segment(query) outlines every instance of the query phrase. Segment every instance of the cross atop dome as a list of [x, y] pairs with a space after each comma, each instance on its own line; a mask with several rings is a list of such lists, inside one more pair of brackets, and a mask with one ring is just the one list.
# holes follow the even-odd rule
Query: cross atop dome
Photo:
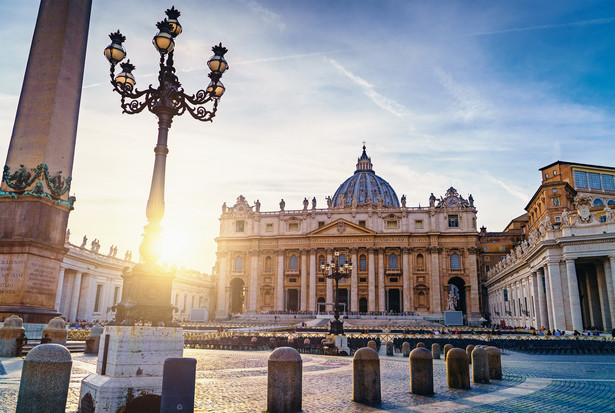
[[366, 154], [366, 150], [365, 141], [363, 141], [363, 145], [362, 149], [363, 149], [362, 155], [358, 158], [358, 162], [357, 162], [355, 174], [361, 172], [373, 172], [373, 165], [371, 161], [371, 158]]

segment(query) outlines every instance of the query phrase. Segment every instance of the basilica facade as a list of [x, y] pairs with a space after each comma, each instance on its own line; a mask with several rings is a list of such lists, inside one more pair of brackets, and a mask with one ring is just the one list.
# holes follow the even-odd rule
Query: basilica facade
[[479, 299], [478, 260], [479, 233], [476, 228], [476, 209], [471, 194], [466, 200], [452, 186], [437, 198], [432, 192], [427, 206], [407, 207], [405, 195], [400, 199], [387, 181], [375, 174], [371, 160], [364, 147], [353, 174], [341, 184], [332, 197], [326, 197], [327, 208], [316, 208], [316, 198], [303, 200], [303, 209], [287, 210], [283, 199], [276, 211], [262, 211], [258, 200], [251, 206], [241, 194], [232, 206], [223, 205], [220, 220], [220, 235], [217, 239], [217, 292], [215, 318], [226, 318], [229, 314], [269, 312], [319, 312], [332, 310], [334, 301], [334, 281], [326, 277], [320, 267], [330, 262], [338, 251], [340, 264], [353, 263], [349, 276], [339, 282], [339, 297], [341, 311], [357, 313], [410, 313], [441, 316], [451, 305], [448, 299], [451, 289], [457, 296], [453, 307], [464, 312], [469, 321], [480, 319]]

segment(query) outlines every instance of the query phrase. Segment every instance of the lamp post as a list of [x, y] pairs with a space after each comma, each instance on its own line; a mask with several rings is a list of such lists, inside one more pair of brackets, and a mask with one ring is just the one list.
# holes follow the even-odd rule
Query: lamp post
[[[176, 37], [183, 31], [178, 19], [180, 12], [173, 7], [165, 11], [167, 18], [156, 24], [159, 31], [153, 38], [153, 44], [160, 55], [160, 64], [157, 88], [150, 86], [145, 90], [136, 90], [136, 80], [133, 73], [135, 66], [128, 61], [121, 63], [126, 56], [126, 52], [122, 44], [127, 39], [119, 31], [109, 34], [112, 43], [104, 49], [104, 55], [110, 63], [110, 74], [113, 90], [121, 96], [121, 106], [123, 113], [132, 114], [140, 113], [146, 108], [158, 117], [158, 134], [152, 180], [146, 210], [147, 223], [139, 250], [143, 262], [131, 269], [123, 271], [124, 284], [121, 301], [116, 307], [115, 323], [129, 325], [138, 322], [150, 322], [154, 325], [165, 324], [172, 324], [172, 315], [174, 308], [171, 304], [171, 293], [173, 274], [164, 272], [157, 262], [162, 253], [159, 240], [162, 229], [160, 223], [164, 215], [165, 166], [168, 151], [167, 144], [168, 133], [174, 116], [180, 116], [186, 112], [199, 121], [211, 122], [215, 116], [220, 98], [226, 89], [219, 79], [228, 68], [224, 55], [228, 50], [220, 44], [212, 48], [214, 54], [207, 62], [210, 72], [208, 76], [210, 81], [205, 90], [200, 90], [191, 96], [185, 93], [176, 75], [173, 58]], [[114, 68], [120, 63], [121, 71], [116, 77]]]
[[340, 252], [336, 250], [334, 252], [334, 256], [330, 264], [322, 264], [320, 268], [324, 277], [335, 280], [335, 297], [334, 320], [331, 321], [330, 333], [334, 335], [344, 335], [343, 326], [343, 322], [339, 319], [340, 315], [339, 310], [339, 280], [350, 276], [353, 268], [352, 262], [345, 262], [341, 264], [339, 262]]

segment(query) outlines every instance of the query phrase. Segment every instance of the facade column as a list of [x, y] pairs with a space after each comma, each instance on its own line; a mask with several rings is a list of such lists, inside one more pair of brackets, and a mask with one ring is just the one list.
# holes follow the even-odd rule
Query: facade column
[[74, 277], [72, 293], [69, 317], [68, 318], [70, 322], [75, 322], [76, 320], [78, 307], [81, 288], [82, 272], [76, 272]]
[[609, 305], [609, 295], [607, 290], [607, 286], [605, 274], [603, 266], [597, 263], [595, 265], [598, 288], [600, 302], [600, 306], [603, 323], [603, 328], [607, 331], [611, 331], [612, 327]]
[[598, 326], [598, 315], [599, 311], [596, 311], [595, 305], [596, 297], [595, 292], [592, 288], [590, 277], [587, 271], [585, 273], [585, 277], [587, 296], [588, 307], [589, 309], [590, 326]]
[[572, 258], [565, 258], [566, 266], [568, 285], [571, 317], [572, 319], [572, 329], [581, 332], [583, 331], [583, 324], [578, 284], [575, 264], [575, 260]]
[[603, 269], [601, 270], [604, 272], [609, 304], [610, 313], [611, 329], [615, 324], [615, 286], [612, 279], [611, 274], [611, 267], [610, 262], [608, 259], [602, 262]]
[[369, 248], [368, 251], [368, 312], [372, 312], [376, 311], [375, 280], [375, 265], [374, 248]]
[[548, 329], [553, 331], [554, 327], [553, 310], [551, 302], [550, 276], [549, 269], [546, 265], [543, 268], [545, 287], [545, 301], [547, 313], [548, 321]]
[[476, 320], [480, 318], [479, 295], [480, 287], [477, 263], [477, 255], [476, 257], [477, 249], [474, 247], [469, 247], [468, 250], [468, 266], [470, 282], [470, 299], [467, 301], [471, 304], [467, 310], [468, 312], [468, 319], [472, 314]]
[[300, 297], [301, 301], [300, 306], [301, 311], [307, 311], [307, 304], [308, 282], [308, 259], [307, 250], [301, 250], [301, 288]]
[[[225, 319], [229, 316], [227, 311], [228, 305], [227, 282], [229, 269], [229, 258], [230, 256], [228, 252], [222, 252], [218, 254], [219, 263], [218, 274], [217, 297], [217, 302], [215, 314], [215, 319]], [[179, 302], [174, 304], [180, 309]]]
[[258, 278], [259, 250], [252, 250], [251, 253], [250, 281], [249, 292], [249, 298], [248, 313], [255, 314], [257, 311], [258, 289]]
[[386, 293], [385, 286], [385, 273], [384, 252], [384, 248], [380, 248], [378, 251], [378, 311], [385, 312], [387, 311], [386, 305], [385, 294]]
[[[92, 321], [95, 302], [96, 292], [97, 287], [96, 280], [94, 274], [88, 274], [87, 279], [87, 293], [86, 298], [85, 309], [83, 315], [83, 319], [88, 321]], [[82, 282], [83, 285], [83, 279]]]
[[510, 286], [510, 294], [509, 298], [511, 302], [512, 306], [511, 310], [512, 312], [512, 318], [511, 325], [514, 326], [519, 326], [519, 312], [517, 306], [517, 296], [518, 294], [517, 289], [516, 282], [513, 282]]
[[[334, 295], [333, 280], [329, 278], [326, 278], [326, 303], [334, 303]], [[333, 252], [330, 248], [326, 252], [326, 261], [325, 265], [332, 262]], [[334, 311], [334, 305], [329, 306], [325, 306], [325, 311]]]
[[309, 249], [310, 263], [310, 267], [309, 290], [309, 300], [308, 298], [309, 305], [308, 307], [309, 311], [316, 311], [316, 282], [317, 276], [316, 253], [316, 249]]
[[412, 289], [411, 287], [412, 277], [410, 265], [409, 254], [409, 249], [406, 247], [402, 249], [402, 272], [403, 288], [403, 312], [408, 312], [412, 311], [411, 302]]
[[537, 270], [538, 294], [538, 313], [540, 316], [540, 323], [541, 323], [538, 327], [540, 330], [543, 326], [547, 329], [550, 329], [550, 323], [549, 321], [545, 291], [546, 289], [546, 283], [544, 267]]
[[60, 270], [59, 275], [58, 285], [56, 293], [55, 307], [56, 311], [60, 312], [60, 308], [62, 295], [63, 291], [63, 285], [65, 272], [65, 268], [61, 266]]
[[359, 312], [358, 303], [358, 269], [357, 250], [358, 249], [354, 248], [350, 250], [351, 256], [351, 260], [353, 267], [351, 274], [351, 290], [350, 311]]
[[431, 304], [432, 313], [437, 314], [443, 313], [442, 312], [441, 294], [440, 287], [440, 279], [439, 256], [440, 248], [436, 247], [431, 247], [427, 249], [430, 253], [431, 261], [430, 275], [431, 275], [430, 289], [432, 305]]
[[560, 270], [558, 261], [552, 260], [547, 263], [549, 274], [550, 288], [551, 302], [551, 306], [553, 313], [553, 329], [560, 330], [566, 330], [563, 303]]
[[539, 300], [538, 296], [539, 292], [538, 279], [538, 274], [532, 271], [530, 280], [531, 280], [532, 297], [532, 301], [531, 305], [532, 309], [531, 311], [534, 317], [534, 321], [533, 325], [536, 329], [540, 329], [542, 321], [541, 322], [541, 317], [538, 300]]
[[525, 327], [526, 323], [526, 317], [524, 311], [525, 311], [524, 302], [524, 290], [523, 281], [522, 279], [517, 282], [517, 295], [518, 297], [517, 302], [519, 309], [519, 326], [521, 327]]
[[284, 250], [277, 250], [278, 258], [278, 270], [276, 282], [276, 294], [275, 311], [283, 311], [284, 309], [284, 257]]

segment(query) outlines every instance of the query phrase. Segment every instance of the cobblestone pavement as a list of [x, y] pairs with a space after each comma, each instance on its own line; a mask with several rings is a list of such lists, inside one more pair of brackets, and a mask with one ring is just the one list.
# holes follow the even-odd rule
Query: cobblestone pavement
[[[432, 396], [417, 396], [409, 393], [409, 376], [408, 359], [397, 355], [391, 357], [381, 356], [382, 404], [368, 407], [352, 402], [352, 359], [348, 357], [330, 357], [303, 354], [303, 411], [309, 412], [455, 411], [464, 412], [573, 411], [615, 411], [615, 356], [527, 355], [510, 351], [502, 355], [504, 379], [490, 384], [472, 384], [471, 390], [453, 390], [446, 387], [444, 360], [434, 360], [434, 385], [436, 393]], [[197, 358], [196, 409], [201, 412], [260, 412], [266, 410], [266, 388], [267, 362], [270, 352], [207, 350], [186, 349], [183, 356]], [[8, 374], [0, 377], [0, 412], [14, 412], [19, 384], [18, 359], [2, 358]], [[95, 369], [96, 357], [77, 353], [73, 357], [73, 366], [67, 411], [76, 411], [81, 380]]]

